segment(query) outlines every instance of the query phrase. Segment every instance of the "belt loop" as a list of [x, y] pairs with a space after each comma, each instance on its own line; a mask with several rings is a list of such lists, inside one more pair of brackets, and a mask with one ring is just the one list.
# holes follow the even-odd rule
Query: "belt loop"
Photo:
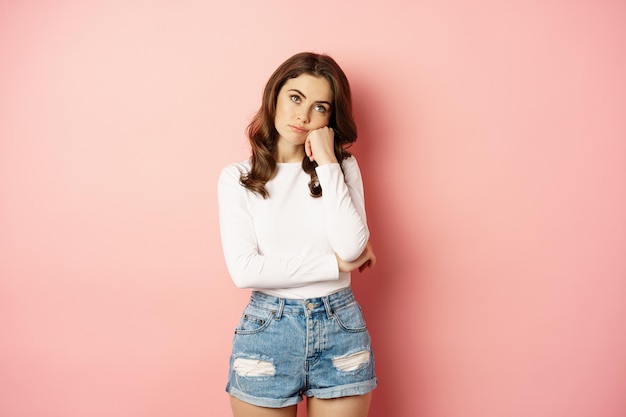
[[278, 311], [277, 309], [275, 320], [277, 320], [277, 321], [281, 319], [283, 312], [285, 303], [285, 299], [283, 298], [278, 298]]
[[326, 297], [322, 297], [322, 298], [325, 308], [327, 316], [331, 320], [334, 314], [334, 313], [330, 304], [329, 296], [324, 296]]

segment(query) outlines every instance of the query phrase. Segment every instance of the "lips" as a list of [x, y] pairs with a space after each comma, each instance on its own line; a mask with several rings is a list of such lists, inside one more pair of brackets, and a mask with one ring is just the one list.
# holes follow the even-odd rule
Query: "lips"
[[290, 128], [295, 132], [300, 134], [308, 132], [307, 131], [307, 130], [298, 126], [294, 125], [289, 125]]

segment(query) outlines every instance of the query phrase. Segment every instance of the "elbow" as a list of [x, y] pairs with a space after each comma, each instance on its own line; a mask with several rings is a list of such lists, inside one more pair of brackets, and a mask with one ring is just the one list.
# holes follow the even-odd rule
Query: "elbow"
[[246, 272], [245, 268], [239, 268], [235, 266], [229, 266], [228, 271], [232, 281], [236, 287], [242, 289], [246, 289], [254, 287], [254, 279], [250, 275], [250, 274]]
[[239, 274], [235, 273], [232, 271], [230, 271], [231, 280], [237, 288], [242, 289], [248, 288], [248, 284], [244, 278]]
[[244, 289], [255, 288], [259, 282], [260, 271], [256, 268], [253, 268], [252, 257], [244, 255], [240, 255], [232, 258], [226, 257], [226, 265], [231, 279], [237, 288]]
[[366, 249], [369, 238], [369, 234], [365, 234], [362, 238], [355, 242], [351, 245], [347, 245], [342, 247], [335, 248], [335, 252], [338, 257], [343, 260], [347, 262], [351, 262], [357, 259], [363, 252]]
[[336, 251], [336, 255], [342, 260], [346, 262], [350, 262], [354, 261], [361, 255], [362, 251], [346, 250], [338, 250], [340, 251]]
[[247, 289], [255, 287], [255, 281], [243, 271], [230, 271], [230, 275], [233, 282], [236, 287], [240, 289]]
[[240, 289], [247, 289], [252, 287], [247, 283], [247, 282], [235, 279], [234, 277], [233, 280], [233, 281], [236, 287]]

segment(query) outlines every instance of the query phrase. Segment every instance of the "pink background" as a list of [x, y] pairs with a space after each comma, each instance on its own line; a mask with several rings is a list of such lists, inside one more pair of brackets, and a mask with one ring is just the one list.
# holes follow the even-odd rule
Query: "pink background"
[[0, 415], [4, 417], [110, 417], [227, 416], [230, 412], [224, 389], [231, 336], [249, 292], [236, 289], [225, 272], [218, 233], [215, 184], [221, 166], [248, 156], [244, 127], [260, 103], [261, 89], [275, 66], [302, 49], [328, 53], [341, 64], [352, 82], [360, 137], [354, 151], [361, 164], [366, 185], [366, 201], [379, 265], [353, 280], [374, 340], [380, 384], [374, 395], [371, 416], [478, 417], [623, 417], [626, 413], [626, 5], [620, 1], [503, 1], [487, 0], [317, 2], [278, 1], [37, 1], [0, 0]]

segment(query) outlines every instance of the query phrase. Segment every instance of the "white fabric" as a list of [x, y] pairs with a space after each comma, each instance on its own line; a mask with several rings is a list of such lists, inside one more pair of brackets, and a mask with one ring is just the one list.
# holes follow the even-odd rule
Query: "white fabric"
[[300, 163], [279, 163], [277, 175], [265, 185], [270, 197], [266, 199], [248, 190], [240, 184], [240, 172], [249, 172], [250, 166], [249, 161], [234, 163], [223, 168], [218, 181], [218, 200], [222, 245], [227, 266], [232, 279], [238, 287], [258, 290], [278, 297], [303, 299], [324, 296], [350, 286], [350, 273], [339, 273], [335, 254], [346, 261], [355, 260], [365, 248], [369, 238], [369, 232], [366, 221], [362, 180], [357, 161], [353, 156], [342, 161], [343, 173], [338, 163], [322, 165], [316, 168], [323, 194], [320, 198], [310, 197], [308, 185], [311, 177], [303, 171]]

